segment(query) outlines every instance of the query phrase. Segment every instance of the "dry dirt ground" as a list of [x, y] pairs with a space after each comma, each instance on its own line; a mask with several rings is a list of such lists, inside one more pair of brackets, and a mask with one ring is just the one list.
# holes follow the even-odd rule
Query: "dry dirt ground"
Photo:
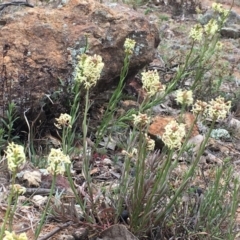
[[[158, 17], [161, 21], [159, 23], [160, 28], [166, 25], [165, 29], [164, 27], [165, 34], [162, 35], [162, 41], [160, 44], [160, 49], [162, 54], [170, 54], [173, 58], [176, 53], [173, 51], [169, 53], [169, 46], [178, 44], [184, 46], [190, 27], [197, 22], [193, 19], [188, 19], [182, 20], [178, 18], [172, 20], [170, 12], [162, 11], [160, 5], [156, 11], [153, 12], [154, 15]], [[25, 206], [18, 210], [15, 216], [14, 221], [14, 230], [17, 232], [26, 231], [29, 239], [34, 239], [33, 231], [32, 226], [32, 222], [34, 222], [34, 218], [38, 216], [43, 210], [41, 206], [38, 209], [31, 206]], [[224, 46], [225, 50], [224, 59], [234, 66], [233, 73], [234, 79], [240, 83], [240, 42], [237, 38], [236, 40], [230, 39], [222, 39]], [[45, 239], [63, 239], [62, 236], [64, 234], [71, 234], [75, 229], [71, 226], [67, 226], [61, 230], [56, 233], [53, 237]], [[52, 231], [62, 225], [55, 222], [48, 222], [44, 227], [42, 234], [43, 235]], [[0, 218], [3, 219], [5, 213], [6, 207], [2, 205], [0, 208]], [[203, 6], [210, 7], [213, 1], [207, 0], [203, 0], [202, 3]], [[240, 154], [239, 149], [235, 149], [229, 146], [229, 151], [235, 151], [239, 160]], [[240, 6], [233, 6], [233, 10], [240, 14]], [[239, 225], [239, 232], [240, 230], [240, 206], [238, 210], [239, 214], [237, 221]], [[224, 7], [228, 7], [230, 6], [228, 1], [225, 1]], [[239, 167], [236, 162], [236, 169], [239, 169], [240, 173], [240, 166]], [[141, 9], [141, 8], [136, 11], [144, 11], [147, 9]], [[231, 86], [225, 86], [227, 91]], [[240, 119], [240, 110], [239, 112], [239, 121]]]

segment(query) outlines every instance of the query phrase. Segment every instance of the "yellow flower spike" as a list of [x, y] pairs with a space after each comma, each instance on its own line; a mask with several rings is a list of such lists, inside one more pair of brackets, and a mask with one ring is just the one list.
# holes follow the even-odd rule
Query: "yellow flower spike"
[[193, 101], [192, 92], [191, 90], [187, 91], [188, 90], [181, 90], [181, 89], [177, 91], [176, 94], [176, 101], [181, 104], [184, 105], [188, 105], [188, 106], [192, 105]]
[[26, 162], [26, 157], [24, 151], [24, 147], [20, 145], [13, 143], [9, 143], [9, 144], [5, 153], [6, 153], [6, 157], [8, 162], [8, 169], [13, 172], [14, 171], [16, 171], [16, 169]]
[[150, 151], [154, 150], [155, 146], [155, 141], [152, 139], [146, 134], [145, 135], [145, 136], [147, 144], [147, 150]]
[[195, 10], [197, 14], [202, 14], [202, 10], [197, 6]]
[[131, 55], [133, 52], [134, 48], [136, 44], [136, 41], [132, 39], [128, 38], [127, 37], [124, 43], [124, 45], [125, 53]]
[[220, 13], [222, 13], [224, 10], [223, 5], [219, 3], [214, 2], [213, 4], [212, 2], [212, 9], [217, 12]]
[[164, 135], [163, 133], [162, 140], [166, 146], [167, 146], [171, 149], [178, 149], [180, 148], [182, 143], [181, 142], [186, 133], [185, 128], [185, 124], [179, 124], [174, 120], [173, 120], [168, 124], [166, 125]]
[[147, 114], [143, 114], [139, 113], [138, 115], [134, 114], [132, 115], [133, 117], [133, 121], [135, 126], [140, 126], [138, 125], [144, 126], [148, 125], [150, 122], [150, 116], [149, 118]]
[[166, 86], [161, 84], [159, 75], [157, 71], [155, 69], [154, 71], [150, 71], [142, 72], [142, 77], [143, 89], [145, 89], [147, 93], [150, 97], [155, 95], [156, 93], [160, 93], [165, 91]]
[[52, 148], [50, 152], [48, 157], [48, 161], [49, 167], [47, 169], [50, 173], [54, 174], [54, 173], [62, 175], [64, 174], [66, 169], [65, 168], [65, 164], [71, 164], [71, 162], [69, 156], [64, 154], [61, 149], [56, 149]]
[[192, 27], [190, 31], [189, 36], [191, 38], [195, 41], [200, 42], [202, 40], [203, 34], [203, 29], [201, 25], [200, 24], [196, 24], [196, 25]]
[[223, 47], [223, 43], [219, 41], [216, 43], [216, 51], [221, 51]]
[[218, 120], [222, 119], [222, 120], [226, 118], [227, 114], [229, 111], [231, 107], [231, 101], [225, 102], [224, 98], [220, 97], [219, 97], [214, 100], [211, 100], [209, 104], [208, 105], [208, 116], [212, 119]]
[[85, 88], [85, 89], [89, 90], [92, 87], [96, 85], [98, 79], [99, 81], [101, 74], [104, 64], [102, 61], [102, 57], [98, 55], [95, 54], [94, 56], [89, 56], [85, 54], [83, 54], [79, 57], [79, 61], [78, 64], [76, 68], [75, 79], [75, 81], [83, 84]]
[[207, 103], [203, 101], [197, 100], [195, 104], [193, 105], [192, 112], [197, 115], [200, 114], [205, 114], [207, 110], [208, 105]]
[[226, 18], [228, 16], [229, 12], [229, 10], [223, 8], [223, 5], [219, 3], [213, 3], [212, 5], [212, 9], [216, 12], [220, 14], [222, 17]]
[[26, 188], [18, 184], [14, 184], [13, 187], [13, 191], [18, 194], [24, 194], [26, 192]]
[[71, 123], [71, 121], [72, 117], [69, 115], [65, 113], [63, 114], [62, 112], [59, 118], [55, 118], [55, 120], [58, 122], [54, 124], [56, 127], [60, 129], [64, 126], [71, 128], [72, 127], [70, 123]]
[[204, 27], [204, 30], [207, 35], [208, 36], [212, 36], [216, 34], [219, 28], [217, 21], [215, 19], [211, 19]]
[[26, 237], [26, 233], [22, 233], [19, 235], [17, 235], [13, 232], [5, 231], [5, 238], [4, 236], [3, 240], [28, 240], [27, 235]]

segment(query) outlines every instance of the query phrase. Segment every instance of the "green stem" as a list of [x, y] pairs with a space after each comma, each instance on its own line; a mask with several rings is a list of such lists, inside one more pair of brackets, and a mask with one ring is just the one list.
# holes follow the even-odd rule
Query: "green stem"
[[63, 127], [62, 138], [62, 142], [63, 150], [64, 154], [71, 154], [71, 153], [73, 149], [73, 145], [75, 137], [75, 129], [74, 125], [77, 119], [78, 119], [79, 109], [80, 103], [79, 105], [80, 99], [80, 84], [77, 82], [76, 82], [73, 87], [72, 91], [74, 95], [74, 98], [70, 112], [71, 119], [71, 123], [69, 124], [73, 127], [72, 128], [68, 127]]
[[[90, 170], [90, 163], [89, 159], [90, 157], [88, 152], [87, 154], [87, 133], [88, 129], [87, 122], [87, 115], [89, 107], [89, 91], [87, 88], [85, 100], [86, 98], [85, 105], [84, 116], [82, 124], [83, 138], [83, 162], [82, 171], [88, 186], [89, 194], [91, 201], [92, 205], [93, 203], [93, 195], [91, 185], [91, 178], [89, 170]], [[93, 208], [92, 210], [94, 210]]]
[[183, 103], [181, 109], [180, 116], [179, 123], [183, 123], [184, 121], [183, 117], [185, 110], [186, 105], [187, 104]]
[[67, 172], [68, 181], [70, 185], [72, 192], [73, 190], [74, 195], [76, 198], [77, 202], [79, 205], [82, 211], [84, 216], [87, 220], [89, 222], [93, 223], [94, 221], [90, 218], [88, 214], [86, 214], [85, 207], [85, 205], [82, 199], [80, 198], [78, 193], [75, 187], [73, 180], [71, 176], [70, 168], [70, 164], [68, 164], [66, 168]]
[[14, 187], [13, 187], [15, 183], [16, 175], [16, 169], [13, 173], [11, 188], [10, 195], [8, 198], [8, 204], [6, 212], [3, 223], [1, 227], [0, 235], [0, 239], [3, 239], [3, 236], [4, 234], [7, 221], [8, 221], [11, 214], [11, 207], [14, 194]]
[[189, 65], [189, 61], [191, 56], [193, 52], [194, 44], [194, 42], [192, 42], [191, 49], [188, 55], [187, 56], [186, 60], [183, 67], [179, 69], [176, 76], [174, 80], [171, 84], [171, 85], [168, 86], [167, 92], [169, 92], [169, 90], [174, 89], [176, 85], [183, 76], [186, 70]]
[[138, 150], [139, 150], [136, 162], [136, 170], [133, 189], [132, 198], [132, 203], [134, 203], [133, 210], [131, 218], [131, 227], [136, 230], [138, 228], [139, 222], [139, 216], [143, 210], [144, 206], [142, 206], [144, 194], [144, 188], [143, 190], [144, 185], [144, 181], [145, 175], [144, 176], [145, 168], [146, 147], [144, 132], [145, 132], [144, 129], [140, 129], [140, 135], [138, 145]]
[[10, 211], [9, 220], [9, 227], [10, 233], [12, 230], [12, 224], [14, 216], [15, 210], [16, 212], [18, 198], [19, 194], [17, 192], [16, 195], [14, 205], [12, 211]]
[[62, 144], [63, 152], [64, 154], [68, 154], [68, 149], [67, 148], [68, 144], [66, 142], [67, 137], [68, 139], [68, 135], [66, 133], [66, 128], [67, 127], [63, 126], [62, 138], [61, 141], [62, 139]]
[[185, 149], [185, 148], [192, 133], [194, 127], [197, 121], [199, 114], [197, 114], [197, 115], [194, 120], [194, 121], [190, 127], [189, 131], [188, 131], [184, 141], [180, 150], [177, 156], [177, 160], [179, 158]]
[[124, 81], [127, 75], [130, 61], [130, 55], [128, 54], [125, 55], [123, 67], [121, 70], [120, 76], [120, 80], [118, 85], [116, 89], [110, 99], [107, 109], [104, 114], [100, 127], [98, 128], [97, 135], [96, 145], [97, 147], [106, 129], [109, 125], [110, 120], [112, 119], [113, 113], [116, 109], [116, 106], [119, 102], [119, 100], [122, 95], [122, 90], [124, 85]]
[[[85, 98], [85, 105], [84, 116], [82, 124], [83, 136], [83, 151], [84, 161], [87, 161], [89, 159], [85, 156], [87, 156], [87, 129], [88, 131], [87, 126], [87, 116], [89, 101], [89, 90], [87, 90]], [[88, 171], [88, 169], [84, 169], [87, 171]], [[84, 162], [86, 163], [88, 162]], [[85, 177], [86, 179], [86, 176]]]
[[[119, 219], [119, 215], [120, 216], [123, 209], [124, 201], [126, 200], [127, 192], [129, 188], [130, 177], [131, 157], [127, 156], [126, 157], [124, 160], [124, 165], [119, 189], [120, 193], [118, 194], [117, 205], [117, 213], [115, 219], [115, 223], [117, 223]], [[130, 137], [129, 144], [126, 151], [129, 153], [132, 149], [132, 144], [130, 143], [134, 142], [134, 140], [136, 136], [136, 127], [134, 127], [132, 133]]]
[[[51, 188], [47, 203], [44, 211], [41, 217], [41, 219], [39, 225], [36, 230], [35, 233], [35, 240], [37, 240], [39, 236], [44, 222], [47, 214], [48, 209], [49, 209], [51, 198], [52, 197], [55, 186], [56, 180], [56, 172], [54, 172]], [[55, 171], [57, 167], [58, 166], [55, 166]]]
[[212, 130], [216, 121], [217, 120], [213, 120], [210, 128], [204, 140], [201, 145], [195, 160], [194, 161], [186, 175], [185, 179], [183, 182], [177, 190], [175, 194], [166, 207], [164, 211], [163, 211], [157, 216], [156, 221], [157, 222], [163, 218], [169, 212], [173, 205], [184, 189], [192, 176], [195, 169], [202, 155], [207, 142], [210, 136]]

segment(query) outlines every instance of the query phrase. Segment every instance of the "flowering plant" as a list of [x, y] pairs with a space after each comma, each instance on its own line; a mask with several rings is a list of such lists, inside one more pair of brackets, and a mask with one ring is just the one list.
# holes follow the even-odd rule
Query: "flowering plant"
[[164, 135], [163, 133], [162, 139], [166, 146], [167, 146], [171, 149], [177, 149], [181, 147], [182, 142], [183, 138], [185, 135], [186, 134], [185, 129], [185, 124], [182, 123], [178, 124], [175, 119], [168, 124], [166, 125]]
[[95, 54], [94, 56], [89, 56], [85, 54], [82, 54], [79, 58], [78, 64], [77, 64], [76, 68], [76, 72], [75, 81], [76, 81], [83, 84], [85, 88], [85, 89], [89, 89], [94, 86], [96, 85], [97, 81], [100, 77], [104, 64], [102, 61], [102, 57], [98, 55]]
[[63, 175], [65, 171], [65, 164], [70, 164], [71, 162], [69, 156], [65, 155], [62, 151], [61, 149], [56, 149], [52, 148], [48, 157], [48, 159], [49, 167], [47, 168], [49, 172]]
[[188, 90], [181, 90], [181, 89], [177, 91], [176, 96], [176, 100], [177, 102], [182, 104], [183, 105], [188, 105], [188, 106], [192, 105], [193, 101], [192, 91], [191, 90], [187, 91]]
[[156, 93], [160, 92], [164, 92], [166, 87], [164, 87], [166, 86], [161, 84], [159, 75], [157, 71], [155, 69], [154, 71], [150, 71], [142, 72], [142, 79], [143, 89], [145, 89], [149, 97], [151, 97], [155, 95]]
[[19, 235], [17, 235], [13, 232], [5, 231], [5, 238], [4, 236], [3, 240], [28, 240], [27, 235], [26, 237], [26, 233], [22, 233]]
[[6, 155], [8, 162], [8, 167], [10, 171], [15, 172], [18, 167], [26, 162], [26, 157], [25, 155], [23, 146], [13, 143], [9, 143], [8, 147], [7, 145]]
[[71, 121], [72, 117], [68, 114], [64, 113], [64, 115], [62, 112], [59, 118], [55, 118], [57, 122], [56, 124], [55, 122], [55, 126], [59, 129], [60, 129], [64, 126], [66, 127], [70, 127], [70, 128], [72, 127], [70, 123], [71, 123]]

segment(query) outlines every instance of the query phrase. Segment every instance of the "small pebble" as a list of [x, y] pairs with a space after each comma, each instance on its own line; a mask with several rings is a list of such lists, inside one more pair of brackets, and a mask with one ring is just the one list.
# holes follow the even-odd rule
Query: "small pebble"
[[62, 240], [75, 240], [73, 236], [71, 235], [61, 235], [57, 237], [59, 238], [57, 239]]
[[89, 231], [88, 232], [88, 228], [79, 228], [72, 234], [75, 240], [83, 240], [87, 239]]
[[112, 160], [108, 159], [109, 158], [104, 158], [102, 161], [103, 165], [112, 165], [113, 164]]

